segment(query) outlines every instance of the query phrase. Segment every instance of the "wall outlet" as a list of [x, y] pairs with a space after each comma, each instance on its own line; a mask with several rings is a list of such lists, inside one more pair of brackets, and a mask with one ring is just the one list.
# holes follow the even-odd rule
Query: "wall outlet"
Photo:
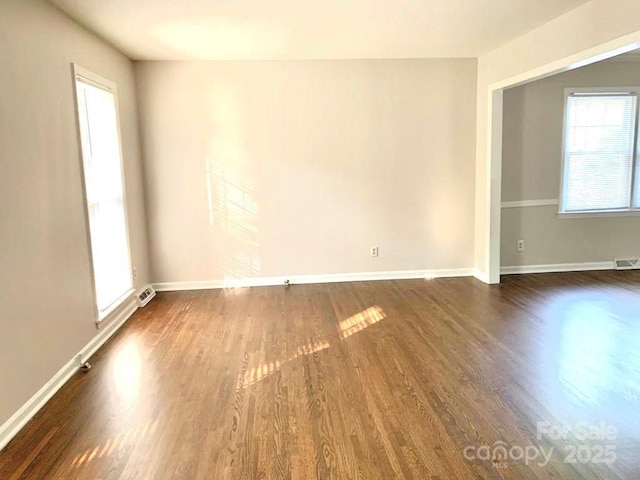
[[379, 251], [378, 246], [372, 246], [370, 252], [371, 257], [378, 257], [379, 253]]
[[137, 278], [137, 267], [133, 267], [132, 270], [132, 276], [135, 281]]
[[525, 248], [525, 243], [523, 239], [517, 241], [517, 246], [516, 248], [518, 252], [523, 252]]

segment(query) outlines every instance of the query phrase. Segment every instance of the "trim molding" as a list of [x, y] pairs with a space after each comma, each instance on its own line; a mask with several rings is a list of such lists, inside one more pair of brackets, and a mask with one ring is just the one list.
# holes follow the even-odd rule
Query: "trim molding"
[[557, 218], [560, 219], [593, 218], [603, 218], [626, 217], [640, 216], [640, 209], [628, 209], [630, 210], [606, 211], [601, 211], [565, 213], [557, 213]]
[[472, 274], [473, 272], [473, 277], [474, 277], [484, 283], [489, 284], [489, 278], [487, 274], [483, 271], [477, 268], [474, 268]]
[[129, 298], [122, 306], [97, 333], [93, 338], [44, 385], [16, 412], [0, 427], [0, 451], [4, 448], [9, 442], [46, 403], [79, 369], [78, 356], [83, 363], [92, 356], [135, 312], [138, 308], [135, 298]]
[[610, 262], [597, 262], [575, 263], [556, 264], [536, 265], [508, 266], [501, 267], [501, 274], [505, 275], [516, 274], [542, 273], [561, 272], [593, 271], [596, 270], [614, 270], [614, 262]]
[[215, 289], [239, 287], [250, 287], [284, 285], [285, 280], [289, 280], [293, 284], [308, 284], [382, 280], [438, 278], [447, 277], [460, 277], [473, 276], [474, 272], [472, 268], [461, 268], [457, 269], [418, 270], [396, 271], [334, 274], [268, 277], [257, 277], [238, 279], [200, 281], [164, 282], [151, 284], [156, 291], [169, 291]]
[[511, 201], [506, 201], [501, 203], [501, 208], [521, 208], [528, 207], [551, 206], [559, 206], [559, 199], [541, 199], [539, 200], [533, 200]]

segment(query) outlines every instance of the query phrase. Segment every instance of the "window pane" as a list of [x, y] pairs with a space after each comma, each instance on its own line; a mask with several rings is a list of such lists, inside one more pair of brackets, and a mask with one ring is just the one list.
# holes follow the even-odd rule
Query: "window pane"
[[77, 84], [78, 103], [83, 161], [94, 272], [97, 304], [100, 311], [104, 311], [131, 288], [131, 272], [123, 195], [123, 189], [118, 129], [114, 94], [78, 79]]
[[563, 194], [562, 207], [563, 211], [603, 210], [629, 208], [634, 147], [633, 142], [635, 130], [636, 100], [635, 95], [620, 94], [616, 95], [575, 95], [568, 98], [567, 104]]

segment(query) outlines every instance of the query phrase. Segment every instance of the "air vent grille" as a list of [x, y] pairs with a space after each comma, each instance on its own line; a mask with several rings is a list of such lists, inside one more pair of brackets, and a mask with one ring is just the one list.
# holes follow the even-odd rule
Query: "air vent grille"
[[137, 301], [140, 307], [143, 307], [148, 304], [151, 300], [156, 294], [155, 290], [151, 286], [147, 286], [136, 294]]
[[614, 262], [616, 270], [627, 270], [640, 268], [640, 259], [616, 259]]

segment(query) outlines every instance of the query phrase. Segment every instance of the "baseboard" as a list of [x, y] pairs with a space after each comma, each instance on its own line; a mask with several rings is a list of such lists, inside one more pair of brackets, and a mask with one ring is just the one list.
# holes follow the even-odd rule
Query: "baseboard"
[[583, 263], [576, 263], [554, 264], [537, 265], [509, 266], [501, 267], [501, 274], [507, 275], [512, 274], [548, 273], [555, 272], [593, 271], [594, 270], [610, 270], [614, 269], [614, 262], [587, 262]]
[[474, 277], [484, 283], [489, 284], [489, 276], [485, 272], [480, 270], [476, 268], [474, 268], [472, 273]]
[[4, 448], [9, 442], [25, 425], [70, 378], [79, 368], [78, 355], [80, 355], [81, 361], [85, 362], [129, 319], [138, 308], [135, 298], [131, 298], [122, 305], [97, 333], [86, 346], [71, 359], [37, 392], [14, 414], [0, 427], [0, 451]]
[[257, 277], [237, 279], [202, 281], [168, 282], [154, 283], [153, 286], [156, 291], [170, 291], [228, 288], [237, 287], [249, 287], [283, 285], [286, 279], [292, 284], [305, 284], [328, 283], [383, 280], [414, 279], [473, 276], [473, 268], [460, 268], [458, 269], [417, 270], [403, 271], [370, 272], [335, 274], [270, 277]]

